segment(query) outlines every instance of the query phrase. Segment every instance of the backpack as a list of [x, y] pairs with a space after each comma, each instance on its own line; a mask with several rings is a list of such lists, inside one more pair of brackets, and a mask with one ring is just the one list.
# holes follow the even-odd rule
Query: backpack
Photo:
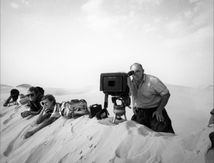
[[61, 115], [67, 118], [72, 118], [79, 117], [84, 115], [89, 114], [87, 106], [87, 102], [83, 99], [79, 100], [77, 99], [75, 99], [70, 101], [64, 102], [62, 102], [61, 109], [60, 109], [61, 111]]
[[96, 114], [102, 110], [102, 105], [100, 104], [94, 104], [90, 106], [89, 107], [89, 118], [92, 118], [96, 116]]
[[109, 113], [108, 113], [107, 109], [101, 109], [96, 115], [96, 117], [98, 120], [106, 118], [108, 118]]

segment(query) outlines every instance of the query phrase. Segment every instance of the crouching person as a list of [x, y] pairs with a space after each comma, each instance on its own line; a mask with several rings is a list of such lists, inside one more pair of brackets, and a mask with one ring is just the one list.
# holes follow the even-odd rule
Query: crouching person
[[144, 125], [157, 132], [165, 132], [174, 133], [174, 131], [172, 127], [171, 120], [168, 115], [166, 110], [165, 107], [167, 105], [170, 94], [168, 89], [157, 77], [147, 74], [145, 74], [142, 65], [138, 63], [134, 63], [130, 68], [130, 70], [134, 72], [133, 76], [128, 78], [127, 82], [130, 89], [131, 97], [132, 95], [133, 109], [134, 115], [132, 116], [132, 120], [143, 125]]
[[54, 96], [49, 94], [47, 95], [45, 95], [42, 99], [41, 104], [43, 107], [42, 111], [40, 112], [39, 116], [36, 121], [36, 125], [37, 123], [39, 126], [32, 130], [27, 132], [24, 137], [27, 138], [31, 136], [36, 133], [36, 132], [49, 125], [58, 119], [61, 115], [59, 109], [60, 111], [60, 107], [59, 104], [57, 104]]

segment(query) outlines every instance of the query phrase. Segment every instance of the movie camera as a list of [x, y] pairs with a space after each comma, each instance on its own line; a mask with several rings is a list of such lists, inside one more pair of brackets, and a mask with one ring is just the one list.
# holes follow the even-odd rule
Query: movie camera
[[104, 104], [104, 109], [108, 110], [107, 109], [108, 105], [108, 96], [111, 95], [112, 97], [112, 101], [114, 105], [114, 109], [124, 110], [125, 112], [125, 106], [129, 107], [131, 102], [129, 94], [129, 88], [127, 84], [127, 78], [135, 73], [133, 72], [135, 71], [131, 71], [127, 73], [102, 73], [100, 76], [100, 90], [101, 92], [102, 90], [105, 95]]

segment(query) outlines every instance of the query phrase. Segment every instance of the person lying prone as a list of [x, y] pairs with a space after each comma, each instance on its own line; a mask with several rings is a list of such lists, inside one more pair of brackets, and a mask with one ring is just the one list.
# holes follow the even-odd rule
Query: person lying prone
[[49, 95], [45, 95], [42, 99], [41, 104], [43, 106], [42, 110], [39, 115], [39, 116], [36, 121], [36, 124], [39, 126], [34, 129], [30, 131], [29, 131], [25, 134], [24, 138], [27, 138], [31, 136], [37, 132], [38, 131], [47, 126], [51, 124], [58, 119], [61, 115], [59, 109], [60, 111], [60, 105], [57, 103], [56, 102], [55, 97], [53, 95], [47, 94]]

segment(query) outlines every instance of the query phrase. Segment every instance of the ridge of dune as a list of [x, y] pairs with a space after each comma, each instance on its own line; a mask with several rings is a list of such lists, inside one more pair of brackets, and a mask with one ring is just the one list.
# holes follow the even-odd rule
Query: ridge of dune
[[0, 87], [3, 88], [7, 87], [11, 88], [13, 86], [5, 84], [0, 84]]
[[33, 86], [29, 84], [22, 84], [15, 86], [18, 88], [23, 88], [27, 89]]
[[144, 126], [128, 120], [117, 125], [110, 124], [111, 117], [103, 120], [89, 119], [87, 115], [76, 119], [66, 119], [62, 117], [52, 124], [38, 132], [28, 139], [23, 139], [25, 132], [35, 126], [34, 122], [36, 117], [27, 120], [20, 117], [20, 112], [24, 110], [24, 107], [17, 108], [15, 107], [10, 107], [2, 110], [1, 114], [5, 113], [1, 118], [1, 152], [0, 154], [1, 162], [13, 163], [22, 162], [30, 163], [37, 162], [59, 162], [63, 163], [72, 162], [103, 162], [101, 163], [110, 162], [119, 163], [123, 162], [134, 163], [142, 162], [159, 163], [178, 163], [182, 162], [187, 163], [201, 163], [205, 161], [204, 156], [210, 144], [208, 136], [212, 129], [210, 128], [205, 128], [189, 135], [189, 136], [184, 137], [173, 135], [169, 133], [160, 133], [154, 132]]

